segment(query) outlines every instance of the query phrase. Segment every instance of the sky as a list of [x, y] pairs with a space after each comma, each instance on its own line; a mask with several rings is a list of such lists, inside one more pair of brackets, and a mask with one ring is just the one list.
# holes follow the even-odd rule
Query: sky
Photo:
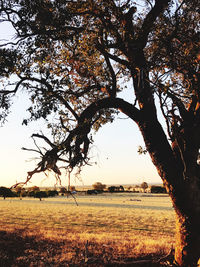
[[[117, 118], [114, 123], [105, 125], [94, 135], [94, 142], [92, 150], [93, 161], [98, 163], [92, 166], [88, 166], [83, 169], [79, 181], [72, 172], [71, 179], [71, 185], [91, 185], [96, 182], [100, 182], [107, 185], [116, 184], [140, 184], [145, 181], [148, 183], [161, 183], [161, 180], [157, 173], [156, 169], [152, 163], [149, 155], [139, 155], [137, 152], [139, 145], [144, 145], [142, 137], [135, 123], [129, 119], [124, 119]], [[33, 160], [34, 154], [21, 149], [22, 147], [33, 148], [33, 143], [31, 137], [32, 133], [39, 133], [40, 129], [44, 131], [44, 121], [30, 123], [29, 126], [22, 126], [22, 122], [27, 108], [27, 99], [20, 94], [16, 100], [4, 126], [0, 128], [0, 186], [5, 186], [9, 187], [13, 185], [17, 182], [22, 182], [26, 180], [27, 172], [33, 170], [36, 165], [37, 161]], [[33, 177], [29, 186], [37, 185], [38, 186], [54, 186], [56, 182], [55, 178], [52, 174], [47, 177], [43, 174], [38, 174]], [[6, 39], [13, 35], [10, 26], [5, 24], [0, 27], [0, 38]], [[61, 177], [62, 185], [67, 185], [67, 175], [63, 173]]]
[[[148, 183], [159, 183], [161, 181], [151, 160], [148, 155], [139, 155], [137, 152], [139, 145], [143, 145], [143, 139], [135, 123], [129, 119], [123, 119], [121, 114], [114, 122], [103, 126], [94, 136], [94, 143], [92, 149], [92, 161], [98, 162], [92, 166], [88, 166], [84, 168], [81, 174], [81, 182], [72, 173], [71, 180], [71, 184], [76, 185], [90, 185], [98, 181], [105, 184], [139, 184], [145, 181]], [[7, 121], [4, 126], [0, 128], [0, 186], [11, 186], [17, 182], [22, 182], [26, 180], [27, 171], [33, 170], [36, 165], [37, 161], [33, 160], [35, 154], [21, 149], [22, 147], [31, 148], [35, 148], [31, 136], [34, 132], [39, 134], [40, 130], [45, 131], [45, 126], [44, 121], [34, 122], [26, 126], [22, 126], [23, 117], [26, 116], [27, 100], [22, 96], [18, 96], [12, 109], [12, 113], [8, 116]], [[56, 181], [52, 174], [48, 178], [43, 174], [33, 176], [31, 185], [44, 186], [54, 186]], [[67, 175], [63, 172], [62, 179], [62, 184], [67, 186]]]

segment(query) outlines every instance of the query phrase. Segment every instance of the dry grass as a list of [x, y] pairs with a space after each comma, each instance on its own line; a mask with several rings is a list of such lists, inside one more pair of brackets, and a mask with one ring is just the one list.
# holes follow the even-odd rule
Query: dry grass
[[[47, 199], [43, 201], [32, 199], [17, 200], [13, 199], [5, 200], [0, 200], [0, 229], [6, 232], [1, 232], [5, 239], [6, 234], [12, 236], [13, 240], [18, 240], [17, 236], [20, 236], [21, 243], [22, 251], [11, 254], [17, 255], [12, 259], [9, 253], [4, 251], [4, 257], [0, 253], [0, 258], [4, 259], [6, 265], [0, 262], [0, 266], [106, 266], [108, 265], [119, 266], [116, 264], [126, 260], [126, 265], [131, 260], [141, 258], [159, 257], [168, 253], [174, 241], [174, 213], [171, 207], [168, 197], [144, 197], [134, 194], [105, 194], [107, 195], [89, 196], [78, 196], [77, 199], [79, 206], [77, 207], [72, 198], [57, 198]], [[16, 247], [15, 241], [12, 247]]]

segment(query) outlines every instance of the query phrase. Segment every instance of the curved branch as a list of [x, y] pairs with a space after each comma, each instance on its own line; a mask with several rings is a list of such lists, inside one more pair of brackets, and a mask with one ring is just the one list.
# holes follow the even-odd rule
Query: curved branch
[[88, 160], [87, 153], [88, 155], [89, 147], [91, 141], [88, 136], [91, 130], [92, 126], [94, 122], [93, 118], [97, 112], [103, 109], [108, 109], [113, 108], [118, 109], [129, 117], [137, 123], [142, 122], [142, 113], [133, 105], [119, 98], [108, 97], [97, 101], [88, 106], [82, 113], [79, 118], [77, 126], [72, 130], [69, 133], [66, 139], [62, 143], [58, 144], [54, 144], [46, 137], [42, 135], [37, 134], [33, 134], [33, 137], [41, 138], [45, 141], [51, 146], [51, 149], [49, 150], [43, 155], [41, 160], [33, 171], [28, 173], [28, 179], [34, 174], [39, 172], [43, 172], [47, 170], [53, 170], [57, 175], [61, 175], [61, 173], [57, 165], [56, 165], [58, 161], [62, 160], [61, 157], [66, 156], [68, 160], [64, 160], [72, 170], [76, 166], [80, 167], [87, 164]]
[[[84, 110], [80, 116], [78, 124], [69, 134], [65, 141], [60, 144], [58, 149], [63, 151], [63, 153], [69, 153], [69, 157], [70, 165], [72, 168], [79, 163], [83, 162], [87, 157], [89, 146], [91, 142], [87, 136], [91, 130], [93, 123], [92, 119], [99, 110], [106, 109], [114, 108], [119, 110], [125, 114], [137, 123], [142, 122], [142, 114], [136, 107], [131, 104], [123, 100], [124, 99], [108, 97], [93, 103]], [[84, 145], [82, 150], [81, 145]]]
[[38, 134], [34, 134], [30, 137], [34, 138], [33, 137], [41, 138], [42, 139], [47, 143], [53, 148], [54, 148], [57, 146], [53, 144], [46, 136]]
[[172, 0], [156, 0], [154, 6], [147, 15], [143, 22], [141, 29], [138, 35], [137, 42], [139, 46], [137, 47], [143, 48], [146, 46], [148, 38], [149, 33], [150, 33], [155, 22], [159, 15], [163, 12], [164, 8], [168, 6], [171, 1]]
[[18, 90], [20, 86], [26, 79], [27, 78], [20, 78], [22, 79], [18, 82], [17, 83], [14, 90], [0, 90], [0, 94], [4, 95], [3, 96], [11, 94], [15, 94]]
[[78, 121], [81, 121], [88, 118], [92, 118], [95, 114], [98, 111], [102, 109], [113, 108], [117, 109], [119, 110], [137, 123], [142, 120], [141, 112], [133, 105], [126, 101], [120, 98], [113, 98], [109, 97], [97, 101], [93, 103], [84, 110], [80, 116], [80, 120]]

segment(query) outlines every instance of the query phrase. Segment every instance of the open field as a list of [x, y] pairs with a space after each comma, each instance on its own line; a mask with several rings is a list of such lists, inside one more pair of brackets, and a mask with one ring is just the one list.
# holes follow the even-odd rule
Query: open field
[[[111, 194], [108, 193], [95, 196], [78, 195], [77, 198], [78, 205], [77, 207], [72, 197], [62, 197], [50, 198], [40, 201], [38, 199], [26, 198], [22, 200], [16, 199], [0, 199], [0, 236], [0, 266], [113, 266], [125, 266], [121, 263], [126, 261], [126, 266], [130, 261], [138, 259], [161, 257], [169, 252], [174, 242], [175, 218], [174, 213], [169, 198], [165, 195], [155, 195], [128, 193], [117, 193]], [[11, 245], [13, 257], [9, 256], [10, 251], [2, 250], [3, 245], [7, 246], [8, 241], [14, 240]], [[18, 251], [21, 245], [23, 251]], [[19, 240], [20, 244], [16, 245]]]

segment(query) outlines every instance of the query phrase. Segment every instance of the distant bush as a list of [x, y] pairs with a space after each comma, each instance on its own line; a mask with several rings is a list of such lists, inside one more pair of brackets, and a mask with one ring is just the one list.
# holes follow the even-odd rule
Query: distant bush
[[40, 188], [38, 186], [35, 186], [31, 187], [28, 189], [27, 196], [31, 197], [35, 197], [35, 194], [40, 191]]
[[108, 186], [108, 191], [112, 193], [113, 192], [115, 192], [116, 187], [114, 186], [110, 186], [109, 188]]
[[46, 192], [48, 197], [54, 197], [58, 195], [58, 191], [54, 190], [49, 190]]
[[59, 192], [63, 197], [66, 193], [67, 195], [67, 188], [63, 187], [61, 187]]
[[121, 184], [120, 186], [112, 186], [108, 187], [108, 191], [112, 193], [113, 192], [124, 192], [124, 188]]
[[48, 196], [46, 191], [39, 191], [35, 192], [35, 193], [34, 197], [37, 198], [39, 198], [41, 200], [43, 198], [47, 198]]
[[151, 193], [167, 193], [167, 192], [165, 188], [166, 187], [160, 186], [151, 186]]
[[0, 196], [1, 196], [5, 199], [7, 197], [15, 197], [16, 195], [12, 190], [6, 187], [0, 187]]
[[35, 196], [35, 192], [33, 191], [28, 191], [27, 194], [28, 197], [34, 197]]
[[87, 190], [87, 194], [92, 195], [93, 194], [97, 195], [98, 193], [98, 191], [96, 190]]

